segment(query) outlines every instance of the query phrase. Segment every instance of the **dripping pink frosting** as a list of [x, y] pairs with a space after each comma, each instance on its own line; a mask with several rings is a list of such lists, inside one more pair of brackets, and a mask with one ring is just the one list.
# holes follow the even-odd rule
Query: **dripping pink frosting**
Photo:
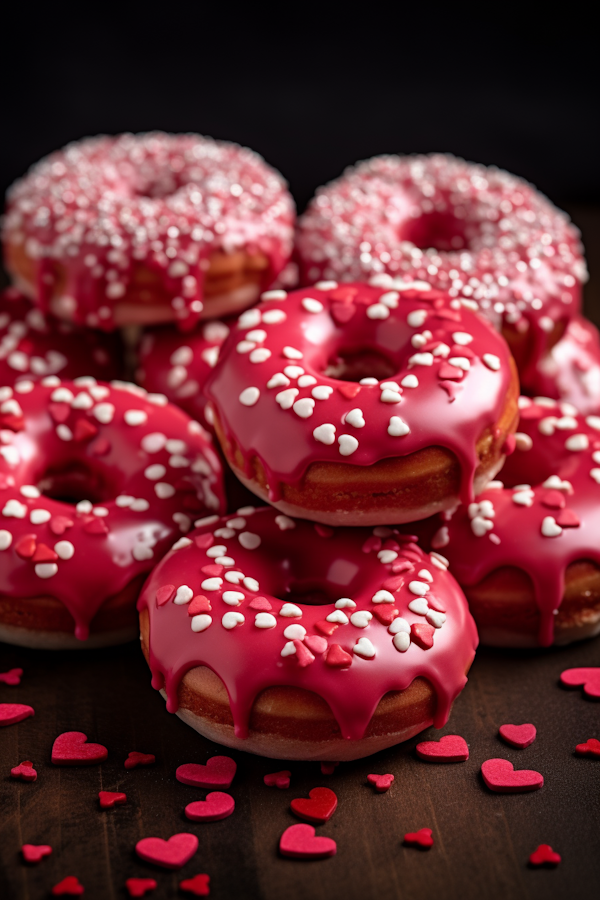
[[[11, 597], [28, 598], [49, 595], [61, 601], [75, 619], [77, 638], [86, 640], [91, 620], [107, 598], [119, 593], [135, 578], [145, 574], [193, 524], [194, 518], [208, 510], [223, 511], [224, 505], [221, 465], [207, 434], [182, 411], [167, 403], [166, 397], [123, 382], [103, 384], [88, 376], [65, 382], [51, 376], [36, 384], [25, 382], [26, 389], [0, 387], [0, 594]], [[77, 490], [84, 498], [75, 505], [40, 493], [52, 471], [57, 493], [57, 471], [68, 476], [62, 490]]]
[[270, 285], [288, 262], [293, 247], [294, 205], [283, 178], [250, 149], [196, 135], [171, 135], [158, 132], [139, 135], [102, 136], [73, 143], [42, 160], [10, 188], [4, 230], [4, 242], [26, 243], [26, 253], [36, 261], [36, 301], [47, 310], [53, 292], [53, 264], [60, 261], [67, 271], [67, 284], [61, 299], [65, 317], [93, 327], [111, 330], [113, 307], [126, 293], [134, 262], [140, 262], [159, 275], [162, 284], [171, 297], [178, 324], [184, 329], [192, 328], [202, 313], [202, 288], [208, 258], [213, 251], [233, 252], [240, 249], [265, 255], [269, 263], [263, 287]]
[[507, 461], [501, 475], [507, 488], [498, 481], [477, 497], [477, 502], [459, 509], [434, 537], [432, 545], [447, 555], [454, 575], [465, 588], [475, 585], [498, 568], [506, 566], [519, 568], [530, 576], [541, 616], [538, 639], [541, 646], [550, 646], [554, 638], [554, 611], [559, 608], [564, 594], [565, 574], [568, 565], [581, 559], [600, 563], [600, 417], [577, 415], [573, 407], [542, 398], [537, 403], [523, 396], [520, 400], [521, 414], [515, 452]]
[[[156, 689], [165, 685], [168, 711], [176, 712], [178, 686], [185, 673], [196, 666], [207, 666], [219, 676], [227, 688], [237, 737], [247, 737], [250, 712], [257, 694], [274, 685], [298, 686], [321, 696], [329, 705], [345, 739], [361, 739], [381, 698], [389, 691], [406, 689], [417, 676], [429, 680], [437, 694], [436, 728], [445, 724], [453, 701], [467, 682], [465, 673], [475, 654], [477, 633], [463, 594], [438, 553], [427, 554], [392, 528], [331, 528], [289, 518], [268, 507], [257, 509], [247, 507], [224, 519], [209, 520], [163, 559], [148, 578], [137, 607], [148, 610], [150, 624], [150, 664]], [[347, 669], [334, 668], [326, 662], [332, 645], [339, 645], [352, 659]], [[415, 626], [426, 628], [433, 644], [426, 650], [410, 635]], [[301, 602], [307, 594], [318, 595], [322, 606]], [[400, 639], [389, 632], [387, 626], [405, 634]], [[232, 628], [227, 617], [240, 619]], [[195, 616], [193, 604], [204, 610]], [[355, 614], [366, 610], [367, 620]], [[406, 649], [396, 649], [397, 638]]]
[[449, 155], [436, 154], [417, 156], [379, 156], [348, 168], [341, 177], [320, 189], [299, 221], [297, 244], [302, 283], [310, 284], [320, 278], [351, 280], [374, 278], [389, 289], [416, 277], [475, 303], [498, 328], [503, 321], [520, 332], [531, 331], [532, 345], [527, 370], [534, 367], [547, 350], [547, 336], [556, 322], [567, 321], [580, 310], [582, 284], [587, 277], [578, 230], [563, 213], [525, 181], [496, 168], [473, 164]]
[[[462, 470], [460, 493], [464, 503], [472, 498], [473, 478], [478, 462], [476, 444], [485, 429], [496, 424], [504, 407], [511, 376], [507, 344], [486, 322], [449, 295], [418, 285], [400, 292], [367, 285], [323, 282], [288, 294], [282, 290], [266, 292], [260, 305], [243, 313], [223, 346], [218, 363], [207, 385], [207, 395], [213, 402], [227, 438], [236, 442], [244, 455], [247, 476], [253, 476], [252, 460], [256, 455], [267, 473], [271, 502], [280, 499], [280, 483], [298, 483], [311, 463], [318, 461], [346, 462], [363, 467], [435, 445], [447, 448], [456, 455]], [[336, 367], [345, 353], [372, 351], [384, 356], [390, 375], [352, 383], [324, 373], [330, 365]]]

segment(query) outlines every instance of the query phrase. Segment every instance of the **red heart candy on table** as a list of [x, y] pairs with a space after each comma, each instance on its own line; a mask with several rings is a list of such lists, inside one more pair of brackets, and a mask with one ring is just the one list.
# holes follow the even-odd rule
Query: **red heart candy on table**
[[533, 724], [528, 723], [519, 726], [510, 724], [502, 725], [499, 730], [499, 735], [505, 742], [514, 747], [521, 749], [528, 747], [534, 742], [537, 733], [536, 728]]
[[30, 761], [25, 761], [16, 766], [11, 769], [11, 777], [27, 782], [34, 782], [37, 778], [37, 772], [33, 767], [33, 763]]
[[600, 667], [585, 667], [568, 669], [562, 672], [560, 678], [562, 685], [568, 687], [574, 687], [583, 686], [585, 696], [591, 699], [600, 699]]
[[446, 763], [456, 762], [468, 760], [469, 756], [469, 750], [466, 742], [464, 738], [458, 735], [446, 735], [438, 741], [429, 741], [418, 743], [416, 747], [417, 756], [421, 759], [429, 762]]
[[235, 801], [229, 794], [222, 792], [209, 792], [205, 800], [192, 802], [185, 807], [185, 814], [187, 818], [193, 821], [217, 821], [228, 817], [234, 812], [235, 806]]
[[0, 683], [4, 683], [8, 685], [15, 686], [19, 685], [23, 674], [23, 668], [14, 668], [0, 674]]
[[131, 751], [124, 763], [124, 767], [127, 769], [132, 769], [140, 765], [152, 765], [155, 761], [155, 755], [151, 754], [146, 754], [136, 751]]
[[374, 787], [377, 792], [382, 793], [387, 791], [390, 787], [394, 780], [394, 776], [390, 774], [379, 775], [375, 774], [369, 774], [367, 777], [367, 781]]
[[53, 887], [51, 892], [53, 896], [61, 896], [65, 895], [74, 896], [81, 896], [84, 892], [84, 888], [75, 876], [68, 876]]
[[198, 896], [208, 896], [210, 892], [209, 885], [210, 879], [207, 874], [199, 874], [190, 879], [186, 879], [180, 882], [179, 885], [180, 890]]
[[561, 861], [561, 856], [557, 853], [553, 851], [550, 845], [542, 844], [529, 856], [529, 863], [533, 866], [557, 866]]
[[195, 835], [188, 833], [179, 833], [166, 840], [155, 837], [144, 838], [136, 843], [135, 850], [139, 857], [145, 861], [170, 869], [179, 869], [188, 862], [196, 852], [198, 847], [198, 839]]
[[31, 706], [15, 703], [0, 703], [0, 727], [18, 723], [29, 717], [35, 715], [34, 710]]
[[157, 886], [157, 882], [153, 879], [149, 878], [130, 878], [125, 881], [125, 886], [130, 896], [136, 898], [140, 898], [150, 891], [154, 890]]
[[504, 793], [515, 793], [532, 791], [541, 788], [544, 783], [543, 775], [534, 770], [515, 770], [512, 763], [505, 759], [495, 758], [486, 761], [482, 764], [481, 771], [486, 786], [492, 791]]
[[309, 793], [309, 798], [297, 798], [291, 801], [291, 809], [296, 815], [305, 820], [319, 824], [323, 823], [331, 818], [337, 807], [338, 800], [336, 795], [331, 789], [324, 787], [319, 787], [312, 789]]
[[289, 788], [291, 772], [288, 770], [283, 770], [278, 772], [268, 774], [264, 776], [264, 784], [267, 786], [274, 786], [280, 789], [284, 789]]
[[100, 791], [98, 795], [101, 809], [105, 809], [112, 808], [116, 805], [122, 805], [126, 803], [126, 794], [121, 792]]
[[287, 828], [281, 836], [279, 847], [281, 854], [288, 857], [303, 859], [316, 859], [334, 856], [337, 851], [337, 845], [333, 839], [321, 836], [317, 837], [313, 826], [304, 824], [296, 824]]
[[339, 764], [339, 762], [325, 761], [320, 763], [321, 774], [325, 775], [329, 775], [334, 774], [336, 768]]
[[56, 765], [90, 765], [102, 762], [108, 755], [107, 748], [100, 744], [87, 743], [87, 736], [81, 732], [74, 731], [63, 733], [56, 738], [52, 747], [51, 758], [52, 763]]
[[434, 843], [432, 836], [432, 829], [428, 828], [423, 828], [416, 832], [408, 833], [404, 835], [404, 843], [410, 846], [414, 846], [424, 850], [430, 849]]
[[45, 857], [52, 853], [52, 847], [48, 845], [40, 845], [24, 844], [21, 848], [22, 855], [25, 862], [33, 864], [38, 863]]
[[575, 751], [578, 755], [596, 757], [600, 758], [600, 740], [592, 738], [581, 744], [577, 744]]
[[237, 765], [232, 758], [225, 756], [216, 756], [209, 759], [205, 765], [192, 763], [179, 766], [176, 771], [177, 780], [188, 785], [207, 788], [216, 787], [229, 788], [236, 773]]

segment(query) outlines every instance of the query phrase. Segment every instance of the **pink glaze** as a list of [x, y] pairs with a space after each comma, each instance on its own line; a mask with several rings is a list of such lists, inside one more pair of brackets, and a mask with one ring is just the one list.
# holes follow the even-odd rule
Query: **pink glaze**
[[[153, 571], [139, 599], [138, 609], [147, 608], [150, 620], [150, 664], [155, 688], [166, 687], [168, 711], [176, 712], [178, 686], [185, 673], [196, 666], [208, 666], [222, 679], [229, 697], [237, 737], [246, 737], [252, 704], [261, 691], [275, 685], [297, 686], [318, 694], [328, 703], [345, 739], [361, 739], [381, 698], [389, 691], [406, 689], [420, 675], [430, 681], [437, 694], [436, 728], [446, 723], [452, 702], [467, 682], [465, 673], [477, 647], [477, 633], [462, 592], [446, 568], [446, 561], [436, 553], [429, 555], [391, 528], [328, 528], [282, 515], [270, 507], [247, 507], [224, 519], [212, 518], [169, 553]], [[429, 632], [431, 648], [425, 649], [411, 637], [416, 626]], [[347, 658], [344, 668], [332, 665], [341, 648]], [[322, 606], [303, 602], [310, 595]]]
[[300, 220], [297, 243], [302, 283], [310, 284], [322, 277], [346, 281], [377, 277], [377, 283], [390, 289], [416, 278], [474, 303], [498, 327], [504, 322], [522, 332], [531, 329], [533, 341], [529, 363], [533, 368], [546, 351], [547, 335], [556, 322], [569, 320], [581, 307], [581, 286], [587, 277], [578, 231], [567, 217], [525, 181], [496, 168], [469, 163], [449, 155], [435, 154], [427, 156], [380, 156], [348, 168], [339, 179], [320, 189]]
[[505, 484], [494, 482], [467, 508], [459, 508], [447, 524], [437, 532], [431, 544], [448, 555], [453, 573], [463, 587], [474, 586], [493, 571], [503, 566], [516, 567], [528, 574], [532, 580], [541, 617], [538, 639], [541, 646], [550, 646], [554, 638], [554, 611], [560, 607], [564, 592], [566, 567], [577, 560], [592, 560], [600, 565], [600, 416], [578, 416], [572, 407], [541, 398], [537, 403], [523, 396], [520, 400], [521, 415], [515, 453], [509, 458], [501, 474]]
[[568, 325], [565, 335], [539, 363], [528, 379], [521, 385], [523, 392], [533, 396], [538, 395], [566, 401], [573, 404], [581, 414], [586, 414], [600, 412], [600, 336], [596, 327], [582, 316], [576, 316]]
[[158, 132], [139, 135], [102, 136], [75, 142], [39, 162], [10, 189], [4, 231], [4, 243], [25, 243], [27, 255], [36, 259], [36, 300], [44, 310], [48, 308], [53, 290], [53, 263], [59, 262], [66, 267], [67, 284], [60, 303], [65, 318], [111, 331], [114, 306], [125, 296], [134, 262], [140, 262], [158, 275], [170, 298], [180, 328], [191, 329], [202, 313], [202, 287], [209, 256], [215, 251], [261, 253], [270, 261], [263, 287], [272, 283], [291, 255], [295, 207], [282, 178], [255, 153], [237, 145], [195, 135], [171, 135]]
[[[507, 344], [483, 319], [442, 292], [423, 289], [388, 291], [367, 285], [320, 282], [313, 287], [292, 292], [268, 291], [258, 306], [242, 314], [224, 346], [207, 388], [228, 439], [237, 441], [244, 455], [246, 476], [253, 476], [252, 458], [258, 457], [267, 473], [271, 502], [281, 498], [281, 483], [299, 483], [310, 464], [317, 461], [345, 462], [367, 467], [383, 459], [403, 456], [436, 444], [454, 452], [462, 468], [461, 497], [466, 502], [472, 498], [473, 478], [478, 462], [476, 443], [485, 429], [497, 422], [503, 409], [511, 377]], [[390, 376], [350, 383], [324, 373], [347, 352], [374, 351], [385, 356]]]
[[[106, 599], [121, 592], [132, 580], [147, 573], [181, 535], [190, 530], [194, 517], [208, 510], [223, 510], [222, 469], [207, 433], [161, 395], [153, 395], [136, 386], [121, 382], [102, 384], [89, 377], [63, 382], [52, 376], [15, 394], [10, 387], [0, 387], [0, 595], [23, 598], [50, 595], [63, 602], [75, 620], [77, 638], [87, 639], [90, 622]], [[54, 491], [83, 497], [76, 505], [39, 494], [54, 471]], [[70, 476], [60, 488], [57, 471]]]
[[206, 398], [203, 391], [206, 382], [218, 360], [220, 348], [229, 333], [233, 320], [212, 320], [200, 324], [194, 331], [183, 335], [176, 328], [162, 327], [147, 329], [143, 335], [139, 347], [139, 367], [136, 373], [136, 381], [149, 391], [157, 391], [165, 394], [171, 402], [179, 406], [205, 427], [212, 430], [212, 423], [206, 420]]
[[44, 314], [30, 303], [18, 289], [10, 287], [0, 293], [0, 384], [14, 387], [17, 382], [56, 374], [63, 378], [73, 378], [83, 375], [91, 375], [104, 381], [120, 377], [123, 373], [123, 362], [124, 350], [118, 335], [107, 335], [99, 331], [79, 328], [69, 323]]

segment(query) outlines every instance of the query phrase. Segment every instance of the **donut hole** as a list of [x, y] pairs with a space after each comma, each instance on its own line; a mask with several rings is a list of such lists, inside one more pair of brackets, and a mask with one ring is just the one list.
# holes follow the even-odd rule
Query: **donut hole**
[[47, 469], [37, 481], [37, 487], [45, 497], [68, 504], [75, 505], [82, 500], [88, 500], [94, 504], [107, 501], [115, 497], [118, 493], [116, 485], [112, 484], [107, 474], [100, 470], [91, 468], [80, 461], [76, 461]]
[[472, 241], [479, 229], [474, 228], [473, 223], [466, 223], [464, 219], [458, 217], [450, 210], [436, 211], [421, 214], [404, 222], [400, 227], [399, 236], [400, 241], [407, 241], [422, 249], [434, 249], [440, 251], [446, 251], [469, 249]]
[[327, 591], [326, 587], [322, 583], [309, 579], [303, 579], [289, 583], [285, 592], [281, 592], [279, 599], [299, 605], [307, 605], [312, 606], [329, 605], [334, 602], [339, 598], [337, 593], [333, 594]]
[[329, 360], [323, 374], [341, 381], [352, 382], [360, 382], [363, 378], [370, 377], [376, 378], [378, 381], [385, 380], [396, 374], [398, 367], [393, 361], [379, 350], [373, 348], [363, 347], [365, 348], [345, 349], [339, 350]]

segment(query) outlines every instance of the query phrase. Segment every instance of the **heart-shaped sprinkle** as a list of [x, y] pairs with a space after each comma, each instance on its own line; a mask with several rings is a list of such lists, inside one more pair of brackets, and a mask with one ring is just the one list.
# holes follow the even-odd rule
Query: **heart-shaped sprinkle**
[[209, 886], [210, 878], [207, 874], [198, 874], [192, 878], [182, 880], [179, 884], [179, 888], [184, 892], [189, 893], [195, 896], [209, 896], [210, 890]]
[[562, 529], [553, 516], [547, 516], [543, 518], [541, 526], [541, 532], [543, 536], [550, 538], [560, 536], [562, 533]]
[[502, 725], [499, 730], [500, 737], [509, 745], [520, 749], [524, 749], [532, 744], [536, 737], [536, 727], [532, 724], [528, 723], [519, 726], [510, 724]]
[[576, 746], [575, 751], [578, 755], [600, 758], [600, 740], [592, 738], [583, 743]]
[[536, 867], [541, 866], [556, 867], [561, 861], [561, 856], [552, 850], [551, 846], [546, 844], [541, 844], [536, 849], [529, 857], [529, 864]]
[[135, 850], [139, 857], [145, 861], [170, 869], [179, 869], [188, 862], [196, 852], [198, 847], [198, 839], [195, 835], [188, 833], [177, 833], [167, 840], [155, 837], [144, 838], [136, 843]]
[[344, 420], [346, 424], [348, 424], [356, 428], [363, 428], [365, 425], [365, 421], [362, 410], [359, 408], [354, 408], [347, 413]]
[[369, 638], [361, 637], [356, 643], [353, 648], [353, 652], [364, 659], [373, 659], [376, 655], [376, 650]]
[[304, 642], [313, 655], [322, 655], [327, 650], [328, 644], [326, 639], [318, 635], [308, 635], [304, 638]]
[[312, 789], [309, 793], [309, 798], [298, 798], [291, 801], [291, 810], [299, 817], [311, 823], [321, 824], [329, 820], [335, 811], [337, 807], [338, 802], [336, 794], [330, 789], [325, 787], [318, 787]]
[[325, 775], [329, 775], [334, 774], [336, 768], [339, 764], [339, 762], [329, 761], [322, 761], [320, 764], [321, 774]]
[[505, 759], [495, 758], [487, 760], [482, 764], [481, 771], [485, 784], [490, 790], [501, 793], [516, 793], [532, 791], [541, 788], [544, 783], [543, 775], [534, 770], [515, 770], [512, 763]]
[[372, 785], [378, 793], [386, 792], [390, 787], [394, 780], [394, 775], [390, 774], [379, 775], [377, 774], [368, 774], [367, 779], [368, 783]]
[[343, 456], [350, 456], [358, 449], [359, 443], [357, 439], [354, 436], [343, 434], [338, 437], [339, 453]]
[[63, 733], [56, 738], [52, 747], [51, 760], [54, 765], [91, 765], [99, 763], [106, 759], [108, 755], [107, 748], [100, 744], [87, 743], [87, 736], [83, 733], [74, 731]]
[[149, 892], [154, 890], [157, 886], [156, 880], [149, 878], [130, 878], [125, 881], [125, 886], [130, 896], [134, 898], [140, 898], [144, 896]]
[[562, 684], [567, 687], [576, 687], [583, 686], [585, 696], [591, 699], [600, 699], [600, 667], [585, 667], [568, 669], [562, 672], [560, 678]]
[[130, 751], [124, 763], [124, 767], [127, 769], [133, 769], [140, 765], [144, 766], [153, 764], [155, 761], [155, 755], [142, 753], [137, 751]]
[[296, 824], [287, 828], [281, 836], [279, 847], [281, 854], [288, 857], [300, 859], [317, 859], [330, 857], [335, 855], [337, 851], [336, 842], [331, 838], [315, 835], [315, 828], [307, 824]]
[[271, 787], [276, 787], [279, 789], [289, 789], [291, 773], [289, 770], [283, 770], [278, 772], [270, 773], [264, 776], [264, 785]]
[[562, 509], [555, 517], [557, 524], [562, 528], [579, 527], [581, 523], [579, 518], [573, 510], [569, 509]]
[[330, 646], [325, 659], [327, 665], [334, 668], [346, 668], [352, 665], [353, 660], [351, 655], [346, 652], [339, 644], [332, 644]]
[[424, 650], [433, 648], [435, 628], [432, 625], [421, 623], [413, 623], [411, 626], [411, 641]]
[[51, 892], [53, 896], [81, 896], [84, 892], [84, 887], [75, 876], [68, 876], [53, 887]]
[[225, 756], [214, 756], [207, 761], [206, 765], [190, 763], [179, 766], [176, 771], [176, 779], [185, 784], [197, 787], [210, 788], [229, 788], [236, 773], [237, 765], [232, 758]]
[[34, 782], [37, 778], [37, 772], [33, 767], [33, 763], [30, 761], [25, 761], [16, 766], [11, 769], [11, 777], [27, 782]]
[[156, 603], [159, 608], [164, 605], [172, 599], [175, 594], [176, 590], [176, 586], [171, 584], [167, 584], [162, 586], [157, 590], [156, 595]]
[[98, 795], [99, 799], [100, 807], [104, 809], [112, 808], [116, 805], [122, 805], [126, 803], [127, 798], [125, 793], [108, 791], [99, 791]]
[[0, 683], [4, 683], [11, 686], [16, 686], [20, 684], [21, 678], [23, 674], [23, 669], [19, 668], [13, 668], [6, 672], [0, 673]]
[[42, 859], [52, 853], [52, 847], [48, 845], [41, 845], [25, 844], [21, 847], [21, 851], [24, 861], [31, 864], [39, 863]]
[[187, 818], [193, 821], [217, 821], [228, 817], [234, 812], [235, 806], [235, 800], [228, 794], [223, 792], [215, 791], [207, 794], [205, 800], [192, 802], [185, 807], [185, 814]]
[[18, 723], [35, 714], [33, 708], [27, 705], [15, 703], [0, 703], [0, 727]]
[[61, 536], [68, 529], [74, 526], [73, 520], [63, 516], [53, 516], [50, 522], [49, 527], [50, 531], [57, 536]]
[[415, 847], [424, 850], [428, 850], [433, 846], [432, 829], [430, 828], [423, 828], [418, 831], [405, 834], [404, 837], [404, 842], [406, 845]]
[[466, 761], [469, 757], [469, 750], [466, 742], [464, 738], [458, 735], [446, 735], [438, 741], [429, 741], [418, 743], [416, 747], [417, 756], [424, 761], [442, 763], [449, 763]]

